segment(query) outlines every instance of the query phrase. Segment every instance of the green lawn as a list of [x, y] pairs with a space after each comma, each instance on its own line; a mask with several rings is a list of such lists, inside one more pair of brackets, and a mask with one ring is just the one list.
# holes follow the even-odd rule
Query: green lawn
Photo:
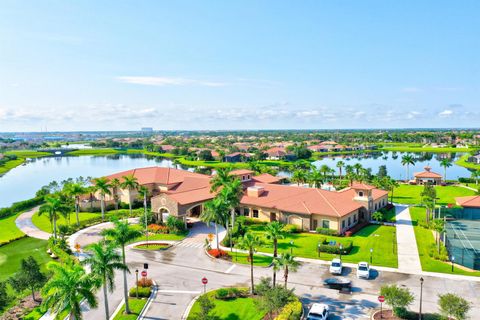
[[[242, 319], [257, 320], [263, 319], [266, 313], [258, 309], [254, 299], [250, 297], [242, 298], [237, 298], [225, 300], [217, 300], [214, 296], [216, 291], [212, 291], [205, 294], [214, 302], [215, 306], [211, 312], [212, 318], [220, 320], [238, 320]], [[196, 319], [196, 314], [201, 309], [197, 300], [191, 310], [187, 319], [192, 320]]]
[[[410, 213], [414, 226], [414, 230], [421, 263], [423, 271], [437, 272], [442, 273], [451, 273], [451, 264], [447, 262], [444, 262], [431, 258], [428, 253], [429, 247], [436, 243], [431, 230], [418, 226], [418, 221], [425, 221], [426, 213], [425, 208], [419, 207], [410, 207]], [[471, 272], [455, 267], [454, 272], [456, 274], [475, 276], [480, 276], [480, 272]]]
[[8, 217], [2, 218], [0, 218], [0, 245], [4, 243], [6, 243], [24, 236], [24, 233], [22, 232], [16, 227], [15, 222], [16, 219], [20, 213], [18, 213]]
[[71, 155], [105, 155], [121, 153], [121, 151], [111, 148], [105, 148], [101, 149], [82, 149], [74, 151], [69, 152], [66, 154]]
[[[244, 264], [250, 265], [250, 261], [248, 261], [248, 254], [244, 253], [238, 253], [227, 251], [228, 255], [230, 256], [232, 260], [231, 261], [235, 263]], [[256, 266], [266, 267], [268, 266], [272, 263], [273, 259], [273, 257], [255, 254], [253, 259], [255, 267]]]
[[37, 239], [28, 237], [26, 237], [0, 247], [0, 281], [3, 281], [19, 270], [21, 260], [29, 256], [33, 256], [42, 267], [43, 272], [46, 270], [46, 263], [51, 260], [49, 256], [46, 252], [47, 248], [47, 241]]
[[[293, 254], [300, 257], [327, 260], [331, 260], [338, 256], [333, 254], [322, 253], [318, 256], [317, 246], [320, 239], [326, 237], [328, 241], [334, 240], [338, 243], [345, 243], [348, 241], [353, 241], [353, 248], [350, 254], [342, 256], [343, 261], [353, 263], [370, 260], [370, 248], [373, 248], [373, 265], [392, 267], [397, 267], [398, 263], [396, 251], [396, 246], [395, 227], [375, 225], [369, 225], [364, 228], [351, 237], [339, 237], [327, 236], [314, 233], [300, 233], [288, 234], [284, 239], [280, 239], [278, 245], [280, 255], [283, 252], [290, 251], [291, 246], [290, 241], [294, 240], [293, 249]], [[264, 238], [263, 234], [265, 226], [260, 225], [251, 225], [248, 229], [260, 235], [264, 243], [258, 250], [264, 252], [273, 253], [272, 243]]]
[[[414, 185], [410, 185], [402, 184], [394, 190], [393, 202], [397, 203], [410, 204], [421, 204], [421, 194], [423, 190], [424, 186]], [[451, 203], [455, 203], [455, 197], [458, 197], [475, 195], [474, 191], [462, 187], [454, 186], [435, 186], [437, 194], [438, 199], [436, 203], [440, 205], [446, 205]]]
[[380, 150], [386, 151], [407, 152], [421, 152], [440, 153], [463, 152], [470, 152], [475, 149], [469, 148], [463, 148], [441, 147], [436, 148], [434, 147], [422, 147], [424, 146], [419, 144], [403, 143], [397, 144], [387, 144], [383, 146]]
[[134, 249], [141, 250], [152, 251], [163, 250], [167, 249], [172, 245], [167, 244], [163, 244], [153, 243], [154, 244], [143, 245], [145, 244], [135, 246]]
[[47, 156], [52, 155], [51, 153], [42, 152], [38, 152], [30, 150], [12, 150], [14, 151], [9, 151], [5, 152], [6, 155], [11, 154], [17, 155], [18, 159], [9, 161], [2, 165], [0, 165], [0, 175], [1, 175], [18, 166], [24, 163], [27, 157], [28, 158], [35, 158]]
[[455, 163], [457, 165], [465, 167], [471, 169], [480, 170], [480, 165], [468, 162], [467, 163], [467, 159], [471, 156], [468, 154], [466, 154], [459, 158]]
[[146, 298], [144, 299], [129, 298], [129, 305], [131, 312], [130, 314], [124, 314], [125, 309], [125, 305], [123, 305], [121, 309], [114, 318], [114, 320], [136, 320], [138, 317], [145, 304], [146, 304], [148, 300]]

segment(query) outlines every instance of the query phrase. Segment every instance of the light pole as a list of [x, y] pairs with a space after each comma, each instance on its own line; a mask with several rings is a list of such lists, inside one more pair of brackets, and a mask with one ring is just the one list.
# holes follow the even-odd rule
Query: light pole
[[136, 297], [138, 300], [138, 273], [139, 273], [138, 269], [135, 270], [136, 278]]
[[373, 248], [370, 248], [370, 264], [372, 264], [372, 259], [373, 261], [372, 257], [373, 253]]
[[290, 250], [290, 254], [293, 255], [293, 249], [294, 241], [292, 241], [294, 240], [290, 241], [290, 246], [291, 244]]
[[343, 246], [341, 243], [339, 247], [340, 251], [340, 261], [342, 258], [342, 254]]
[[320, 242], [317, 246], [318, 253], [318, 257], [320, 257], [320, 249], [321, 245]]
[[423, 284], [424, 280], [422, 276], [420, 279], [420, 301], [419, 316], [419, 320], [423, 319], [422, 318], [422, 304], [423, 288]]
[[452, 254], [451, 259], [451, 263], [452, 269], [451, 270], [453, 274], [454, 271], [454, 264], [455, 258]]

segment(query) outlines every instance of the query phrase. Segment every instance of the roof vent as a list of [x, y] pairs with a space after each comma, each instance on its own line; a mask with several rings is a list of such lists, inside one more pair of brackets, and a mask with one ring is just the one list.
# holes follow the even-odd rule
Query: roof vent
[[263, 187], [257, 186], [252, 186], [247, 188], [247, 196], [252, 197], [253, 197], [257, 198], [261, 196], [264, 192], [265, 191]]

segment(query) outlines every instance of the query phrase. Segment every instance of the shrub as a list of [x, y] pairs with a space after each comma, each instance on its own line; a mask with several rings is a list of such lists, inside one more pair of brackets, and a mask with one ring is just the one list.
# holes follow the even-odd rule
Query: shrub
[[229, 255], [224, 251], [220, 249], [210, 249], [212, 250], [208, 250], [208, 254], [215, 258], [218, 258]]
[[157, 224], [152, 224], [148, 225], [148, 231], [159, 234], [165, 234], [169, 233], [169, 228], [166, 226], [161, 225]]
[[291, 224], [287, 224], [283, 227], [283, 231], [287, 232], [288, 233], [298, 233], [300, 231], [297, 225]]
[[302, 312], [302, 304], [297, 298], [296, 300], [288, 303], [281, 311], [275, 319], [276, 320], [297, 320], [301, 318]]
[[4, 310], [3, 309], [8, 303], [10, 299], [7, 293], [7, 288], [5, 283], [4, 282], [0, 282], [0, 310]]
[[[151, 294], [152, 289], [149, 287], [138, 287], [138, 297], [141, 298], [148, 298]], [[129, 296], [132, 297], [136, 297], [137, 291], [137, 287], [131, 287], [129, 291]]]
[[248, 289], [244, 288], [239, 288], [234, 287], [230, 288], [221, 288], [215, 291], [215, 298], [221, 300], [230, 299], [240, 297], [244, 297], [248, 295]]
[[13, 203], [10, 207], [2, 208], [0, 208], [0, 218], [3, 218], [17, 213], [25, 210], [30, 209], [42, 203], [44, 200], [43, 196], [39, 196], [41, 197], [37, 197], [30, 199]]
[[326, 228], [324, 228], [318, 227], [316, 230], [317, 233], [332, 236], [336, 236], [338, 235], [337, 231], [332, 229]]
[[137, 282], [137, 285], [140, 287], [152, 287], [153, 285], [153, 280], [149, 278], [143, 278], [141, 279]]
[[225, 299], [229, 298], [229, 290], [225, 288], [219, 288], [215, 293], [215, 298], [218, 299]]
[[340, 251], [341, 251], [342, 254], [349, 254], [351, 251], [353, 247], [353, 242], [351, 241], [345, 241], [342, 245], [342, 250], [340, 250], [340, 245], [340, 242], [335, 245], [330, 245], [326, 239], [324, 239], [322, 243], [321, 242], [319, 248], [320, 252], [323, 252], [333, 254], [340, 254]]
[[439, 295], [438, 305], [441, 312], [443, 316], [450, 317], [454, 317], [455, 319], [462, 320], [466, 318], [469, 311], [471, 307], [470, 303], [461, 297], [455, 294], [447, 293], [448, 294]]
[[428, 253], [430, 257], [436, 260], [444, 261], [448, 261], [449, 260], [448, 256], [448, 252], [445, 246], [441, 245], [440, 250], [440, 254], [438, 251], [438, 245], [434, 244], [431, 244], [428, 249]]
[[391, 306], [396, 316], [400, 315], [395, 313], [398, 311], [402, 312], [402, 309], [406, 309], [409, 305], [413, 303], [414, 299], [413, 295], [408, 288], [402, 288], [396, 285], [385, 285], [381, 287], [380, 294], [384, 296], [387, 304]]

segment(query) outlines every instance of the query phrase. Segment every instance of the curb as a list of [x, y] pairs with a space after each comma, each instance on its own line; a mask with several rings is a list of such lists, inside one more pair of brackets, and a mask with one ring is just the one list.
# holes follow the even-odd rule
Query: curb
[[110, 320], [115, 318], [117, 314], [118, 314], [125, 303], [125, 301], [123, 298], [120, 303], [117, 307], [112, 315], [109, 319], [110, 319]]
[[144, 306], [140, 312], [138, 318], [137, 316], [137, 320], [141, 320], [145, 318], [144, 317], [150, 306], [153, 300], [156, 296], [157, 295], [158, 287], [157, 283], [154, 280], [153, 282], [154, 284], [153, 289], [150, 296], [149, 297], [147, 302]]

